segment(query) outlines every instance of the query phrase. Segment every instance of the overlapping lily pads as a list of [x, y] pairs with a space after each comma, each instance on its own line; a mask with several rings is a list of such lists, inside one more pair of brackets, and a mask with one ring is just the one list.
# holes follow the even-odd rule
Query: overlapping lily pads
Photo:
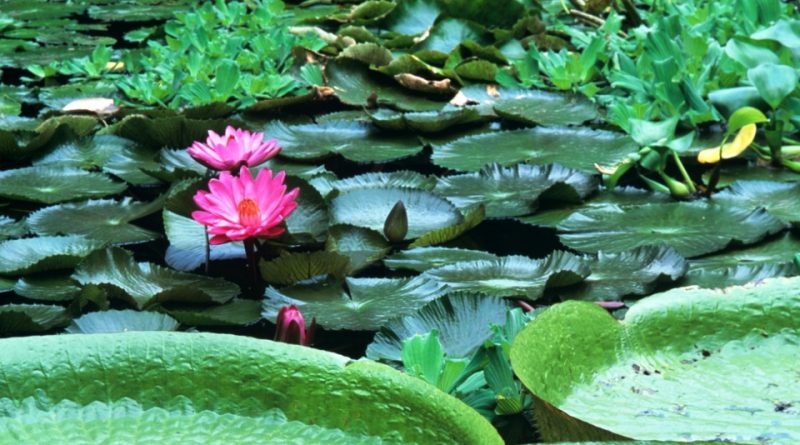
[[725, 205], [747, 208], [765, 207], [770, 214], [787, 223], [800, 221], [800, 182], [793, 183], [764, 181], [736, 181], [730, 187], [714, 195], [713, 201]]
[[120, 193], [126, 189], [126, 184], [122, 182], [117, 182], [102, 173], [89, 172], [75, 168], [67, 167], [28, 167], [24, 168], [13, 169], [0, 172], [0, 196], [5, 198], [51, 204], [67, 201], [90, 198], [99, 198]]
[[483, 251], [457, 248], [437, 247], [416, 247], [411, 249], [399, 252], [384, 260], [384, 264], [388, 267], [395, 268], [409, 269], [420, 272], [454, 263], [469, 261], [486, 260], [497, 260], [498, 256], [488, 252]]
[[71, 324], [65, 329], [69, 333], [77, 333], [90, 334], [141, 331], [174, 331], [178, 329], [179, 323], [168, 315], [156, 312], [146, 311], [137, 311], [129, 310], [115, 310], [92, 312], [73, 320]]
[[0, 275], [19, 275], [37, 272], [61, 269], [68, 269], [74, 266], [92, 252], [105, 246], [102, 241], [88, 239], [82, 236], [71, 235], [69, 236], [48, 236], [10, 240], [0, 242]]

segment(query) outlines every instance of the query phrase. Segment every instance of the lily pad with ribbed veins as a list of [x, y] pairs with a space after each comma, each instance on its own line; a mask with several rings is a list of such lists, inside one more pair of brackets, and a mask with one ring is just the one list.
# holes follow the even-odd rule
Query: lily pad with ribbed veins
[[485, 218], [485, 207], [482, 205], [477, 205], [463, 211], [464, 216], [463, 221], [458, 223], [441, 228], [432, 230], [422, 235], [409, 245], [410, 248], [422, 247], [442, 244], [455, 239], [479, 225]]
[[335, 279], [317, 280], [280, 289], [268, 288], [265, 294], [263, 317], [274, 322], [281, 307], [294, 304], [303, 312], [305, 318], [316, 318], [316, 322], [325, 329], [340, 330], [376, 330], [392, 318], [411, 314], [429, 302], [443, 295], [444, 285], [422, 277], [408, 278], [348, 278], [343, 282]]
[[71, 279], [68, 274], [56, 274], [51, 272], [46, 274], [34, 275], [18, 279], [13, 288], [15, 293], [21, 296], [32, 300], [52, 302], [68, 302], [73, 300], [80, 295], [81, 289], [74, 280]]
[[236, 298], [220, 306], [217, 306], [199, 308], [195, 306], [180, 306], [161, 309], [184, 325], [199, 327], [203, 327], [210, 326], [214, 327], [225, 326], [246, 326], [251, 325], [261, 320], [261, 311], [262, 305], [261, 301], [240, 299]]
[[92, 252], [103, 247], [104, 243], [100, 241], [87, 239], [81, 236], [72, 235], [70, 236], [46, 236], [11, 240], [0, 242], [0, 274], [13, 275], [19, 275], [52, 270], [71, 268]]
[[41, 333], [67, 324], [69, 320], [66, 310], [62, 307], [54, 305], [36, 304], [7, 304], [5, 305], [0, 305], [0, 336], [9, 335], [16, 335], [37, 333]]
[[578, 202], [595, 191], [598, 185], [597, 177], [557, 165], [539, 166], [520, 164], [510, 167], [502, 167], [496, 164], [490, 164], [476, 173], [440, 177], [434, 191], [443, 196], [460, 208], [481, 204], [486, 205], [486, 217], [510, 217], [531, 214], [537, 209], [539, 197], [545, 196], [559, 202]]
[[198, 304], [209, 303], [224, 303], [239, 294], [239, 287], [235, 284], [222, 279], [180, 272], [151, 263], [135, 261], [132, 254], [120, 248], [111, 248], [98, 251], [84, 259], [71, 277], [83, 285], [97, 285], [107, 290], [111, 296], [125, 300], [140, 309], [158, 303], [170, 301]]
[[0, 197], [19, 200], [50, 204], [73, 200], [103, 197], [120, 193], [126, 189], [126, 184], [114, 181], [106, 175], [69, 167], [42, 166], [40, 167], [29, 167], [7, 170], [0, 172]]
[[555, 163], [582, 171], [595, 173], [594, 164], [609, 165], [617, 163], [627, 155], [637, 150], [636, 142], [623, 134], [581, 127], [538, 127], [506, 131], [500, 131], [464, 137], [443, 145], [434, 146], [432, 158], [434, 164], [457, 171], [477, 171], [487, 164], [495, 162], [506, 167], [524, 161], [539, 165], [543, 165]]
[[551, 126], [560, 125], [579, 125], [598, 117], [597, 110], [591, 102], [581, 96], [571, 95], [535, 90], [516, 90], [498, 89], [498, 98], [493, 98], [493, 106], [496, 113], [504, 118], [528, 124], [547, 125]]
[[325, 248], [330, 252], [334, 252], [349, 259], [346, 268], [347, 275], [351, 275], [380, 260], [391, 250], [391, 246], [382, 234], [376, 231], [365, 228], [346, 225], [334, 225], [330, 229]]
[[457, 248], [437, 247], [418, 247], [401, 251], [384, 260], [384, 264], [389, 268], [408, 269], [420, 272], [450, 264], [467, 261], [484, 260], [495, 260], [499, 258], [498, 256], [488, 252], [483, 251]]
[[510, 256], [492, 260], [480, 260], [461, 262], [428, 270], [422, 275], [446, 284], [449, 289], [457, 291], [479, 292], [498, 297], [522, 297], [533, 300], [542, 296], [546, 288], [562, 287], [578, 283], [591, 273], [585, 262], [579, 257], [567, 252], [557, 251], [545, 258], [536, 260], [522, 256]]
[[787, 223], [800, 222], [800, 182], [793, 183], [751, 180], [749, 181], [737, 181], [731, 184], [730, 187], [714, 195], [712, 201], [721, 205], [726, 205], [750, 209], [765, 207], [770, 214]]
[[776, 278], [759, 284], [717, 290], [678, 288], [643, 299], [631, 307], [621, 322], [595, 304], [572, 301], [555, 305], [538, 316], [516, 337], [511, 350], [511, 360], [515, 373], [530, 391], [543, 401], [536, 404], [538, 424], [544, 441], [601, 440], [628, 438], [642, 440], [707, 441], [718, 440], [746, 443], [794, 444], [800, 439], [800, 419], [791, 406], [800, 396], [796, 373], [797, 350], [800, 345], [800, 330], [796, 321], [800, 315], [800, 278]]
[[461, 402], [412, 377], [371, 361], [353, 361], [338, 355], [309, 348], [232, 335], [165, 332], [132, 332], [112, 334], [68, 335], [1, 340], [0, 375], [0, 443], [39, 443], [67, 437], [73, 445], [97, 444], [97, 439], [123, 438], [126, 443], [196, 443], [237, 445], [270, 443], [327, 444], [428, 444], [501, 445], [502, 439], [487, 421]]
[[423, 133], [433, 133], [442, 131], [454, 126], [468, 124], [481, 121], [483, 117], [476, 108], [457, 108], [455, 109], [447, 109], [436, 111], [402, 113], [397, 111], [386, 109], [370, 114], [370, 118], [375, 125], [389, 130], [400, 131], [415, 131]]
[[279, 285], [289, 285], [321, 275], [330, 275], [338, 277], [344, 276], [348, 263], [348, 258], [337, 253], [326, 251], [317, 251], [313, 252], [301, 252], [287, 253], [269, 261], [259, 261], [259, 269], [262, 277], [266, 282]]
[[757, 244], [742, 248], [732, 249], [690, 260], [690, 267], [695, 268], [711, 269], [720, 268], [727, 268], [739, 265], [782, 264], [791, 264], [795, 253], [800, 252], [800, 234], [795, 234], [791, 232], [787, 232], [776, 238], [765, 240]]
[[677, 202], [673, 203], [623, 207], [615, 206], [604, 206], [575, 213], [558, 225], [559, 237], [566, 246], [585, 252], [595, 252], [599, 251], [618, 252], [642, 246], [663, 244], [672, 247], [681, 255], [688, 258], [722, 250], [734, 240], [746, 244], [751, 244], [784, 229], [784, 224], [767, 213], [764, 209], [746, 210], [698, 202], [687, 203]]
[[408, 232], [405, 239], [413, 239], [433, 230], [444, 228], [464, 221], [462, 214], [448, 201], [430, 192], [420, 190], [400, 188], [373, 188], [368, 189], [354, 189], [341, 194], [331, 201], [331, 223], [336, 224], [347, 224], [371, 229], [382, 233], [385, 221], [389, 213], [398, 201], [402, 201], [406, 210], [408, 222]]
[[403, 170], [392, 172], [372, 172], [333, 181], [332, 188], [340, 192], [344, 192], [355, 189], [372, 188], [386, 188], [390, 187], [413, 188], [425, 190], [432, 190], [436, 183], [436, 178], [412, 171]]
[[789, 277], [799, 275], [800, 271], [796, 265], [789, 263], [744, 264], [719, 268], [691, 268], [680, 282], [681, 286], [698, 286], [704, 288], [718, 288], [758, 282], [768, 278], [781, 277]]
[[66, 327], [66, 332], [76, 334], [91, 334], [140, 331], [174, 331], [178, 329], [179, 323], [168, 315], [156, 312], [131, 310], [115, 310], [92, 312], [73, 320], [70, 326]]

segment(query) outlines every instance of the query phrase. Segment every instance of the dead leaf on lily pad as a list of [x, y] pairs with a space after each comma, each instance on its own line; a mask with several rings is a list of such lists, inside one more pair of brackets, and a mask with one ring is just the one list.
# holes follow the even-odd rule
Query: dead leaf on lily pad
[[62, 111], [67, 112], [91, 112], [100, 115], [109, 115], [118, 111], [119, 107], [115, 105], [113, 99], [98, 97], [90, 97], [75, 100], [69, 103], [62, 108]]
[[407, 73], [394, 75], [395, 80], [403, 86], [411, 90], [435, 94], [451, 94], [453, 90], [450, 79], [434, 80], [429, 80], [422, 77]]

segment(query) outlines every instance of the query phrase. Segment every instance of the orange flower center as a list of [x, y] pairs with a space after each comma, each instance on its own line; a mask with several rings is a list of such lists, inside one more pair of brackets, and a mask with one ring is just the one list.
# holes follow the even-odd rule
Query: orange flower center
[[260, 224], [260, 210], [257, 204], [253, 199], [246, 198], [239, 202], [237, 207], [239, 218], [241, 224], [250, 226]]

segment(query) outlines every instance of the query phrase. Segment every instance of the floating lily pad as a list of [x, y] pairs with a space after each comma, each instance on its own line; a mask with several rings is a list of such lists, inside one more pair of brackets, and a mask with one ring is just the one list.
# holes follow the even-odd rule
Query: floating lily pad
[[590, 274], [589, 268], [581, 258], [567, 252], [557, 251], [546, 258], [536, 260], [522, 256], [510, 256], [492, 260], [480, 260], [455, 263], [426, 271], [423, 275], [446, 284], [449, 289], [457, 291], [477, 292], [499, 297], [522, 297], [533, 300], [542, 296], [546, 288], [561, 287], [578, 283]]
[[709, 204], [701, 202], [677, 203], [621, 207], [617, 206], [604, 206], [575, 213], [558, 225], [559, 236], [563, 244], [574, 249], [585, 252], [595, 252], [599, 251], [618, 252], [642, 246], [663, 244], [672, 247], [681, 255], [688, 258], [722, 250], [734, 240], [746, 244], [753, 244], [768, 235], [782, 231], [785, 224], [767, 213], [764, 209], [746, 210]]
[[788, 232], [775, 239], [770, 239], [748, 247], [735, 249], [693, 259], [689, 262], [692, 268], [714, 269], [719, 268], [728, 268], [740, 265], [779, 264], [791, 264], [795, 253], [800, 252], [800, 235]]
[[165, 312], [185, 325], [201, 327], [210, 326], [243, 326], [252, 325], [261, 319], [262, 302], [254, 300], [234, 299], [229, 302], [222, 305], [216, 306], [199, 308], [195, 306], [163, 309]]
[[438, 247], [417, 247], [407, 250], [401, 251], [383, 260], [386, 267], [408, 269], [419, 272], [423, 272], [427, 270], [444, 266], [450, 264], [467, 261], [486, 260], [495, 260], [500, 257], [485, 251], [456, 248]]
[[81, 236], [71, 235], [73, 236], [48, 236], [11, 240], [0, 242], [0, 274], [19, 275], [43, 271], [72, 268], [92, 252], [103, 247], [104, 243], [100, 241], [87, 239]]
[[[166, 237], [170, 243], [166, 251], [165, 260], [168, 265], [180, 271], [192, 271], [205, 263], [206, 253], [206, 232], [203, 225], [191, 219], [164, 209], [163, 216]], [[234, 242], [210, 246], [210, 259], [214, 260], [246, 258], [245, 251], [242, 242]]]
[[443, 285], [422, 277], [413, 278], [346, 278], [344, 282], [333, 280], [318, 280], [314, 282], [299, 284], [278, 290], [271, 287], [267, 289], [265, 295], [263, 317], [274, 322], [281, 307], [292, 304], [297, 305], [306, 318], [316, 318], [316, 322], [325, 329], [340, 330], [376, 330], [392, 318], [411, 314], [429, 302], [443, 295]]
[[28, 299], [34, 300], [56, 302], [54, 301], [67, 302], [74, 300], [81, 292], [81, 288], [67, 275], [60, 275], [49, 273], [43, 275], [23, 277], [16, 282], [13, 288], [15, 293]]
[[595, 106], [589, 101], [581, 96], [533, 90], [513, 90], [499, 89], [497, 98], [492, 101], [495, 112], [500, 116], [507, 119], [529, 124], [534, 124], [551, 126], [566, 125], [579, 125], [598, 117]]
[[689, 267], [687, 261], [671, 248], [660, 246], [644, 246], [628, 251], [616, 253], [610, 253], [598, 252], [596, 256], [586, 259], [591, 273], [582, 283], [559, 291], [559, 296], [563, 299], [579, 299], [593, 301], [604, 301], [617, 300], [621, 297], [633, 295], [644, 295], [652, 292], [659, 283], [677, 281], [686, 273]]
[[486, 217], [508, 217], [531, 214], [536, 210], [539, 198], [543, 195], [560, 202], [579, 202], [597, 189], [598, 181], [596, 177], [557, 165], [539, 166], [520, 164], [506, 168], [492, 163], [477, 173], [440, 177], [434, 191], [446, 198], [460, 208], [481, 204], [486, 205]]
[[346, 269], [347, 274], [352, 274], [382, 259], [392, 248], [381, 233], [369, 229], [346, 225], [335, 225], [330, 228], [329, 236], [326, 241], [326, 250], [337, 253], [348, 258]]
[[136, 146], [129, 140], [112, 135], [97, 135], [92, 137], [66, 142], [58, 146], [51, 151], [33, 160], [33, 166], [49, 166], [70, 167], [87, 169], [104, 166], [112, 157], [116, 153], [124, 149], [130, 149]]
[[344, 192], [356, 189], [375, 188], [412, 188], [432, 191], [436, 183], [436, 178], [411, 171], [403, 170], [404, 171], [386, 172], [371, 172], [334, 181], [331, 185], [332, 189]]
[[434, 0], [405, 0], [398, 2], [397, 8], [386, 18], [385, 27], [392, 32], [404, 35], [416, 35], [421, 34], [429, 30], [433, 25], [441, 12], [440, 9]]
[[725, 205], [751, 209], [763, 207], [772, 215], [786, 223], [800, 221], [800, 182], [793, 183], [766, 181], [736, 181], [728, 188], [714, 195], [713, 202]]
[[289, 285], [321, 275], [343, 276], [348, 265], [348, 258], [337, 253], [326, 251], [318, 251], [314, 252], [300, 252], [284, 254], [270, 261], [260, 261], [259, 266], [261, 276], [266, 282], [281, 285]]
[[423, 133], [433, 133], [445, 130], [453, 126], [467, 124], [477, 122], [483, 120], [483, 117], [476, 108], [458, 108], [456, 109], [446, 109], [438, 111], [416, 112], [404, 113], [392, 110], [384, 109], [370, 115], [372, 122], [377, 126], [391, 130], [414, 130]]
[[368, 123], [354, 121], [336, 121], [316, 124], [287, 125], [279, 121], [267, 125], [264, 129], [265, 133], [279, 140], [282, 147], [281, 156], [293, 159], [308, 160], [325, 158], [331, 154], [339, 154], [353, 162], [386, 162], [415, 155], [424, 148], [416, 138], [403, 135], [388, 135], [379, 131]]
[[328, 204], [316, 189], [307, 182], [298, 177], [286, 176], [285, 181], [288, 190], [299, 188], [300, 192], [297, 198], [297, 207], [285, 220], [287, 231], [295, 243], [315, 243], [324, 241], [327, 235], [329, 216]]
[[444, 243], [455, 239], [477, 226], [485, 219], [485, 208], [482, 204], [468, 209], [463, 212], [464, 217], [462, 222], [441, 228], [432, 230], [422, 235], [408, 246], [412, 248], [430, 246]]
[[571, 168], [594, 173], [594, 164], [612, 165], [639, 148], [634, 141], [623, 134], [580, 127], [537, 127], [533, 128], [507, 131], [499, 131], [464, 137], [443, 145], [434, 146], [432, 160], [436, 165], [458, 171], [477, 171], [487, 164], [494, 162], [504, 166], [512, 165], [524, 161], [539, 165], [556, 163]]
[[132, 254], [120, 248], [111, 248], [104, 250], [100, 250], [89, 256], [77, 267], [72, 277], [82, 285], [94, 284], [104, 288], [114, 297], [126, 300], [139, 309], [158, 303], [173, 301], [199, 304], [204, 303], [224, 303], [239, 294], [238, 286], [223, 279], [179, 272], [151, 263], [135, 261]]
[[530, 391], [543, 401], [534, 405], [544, 441], [572, 440], [606, 440], [612, 438], [688, 441], [718, 440], [757, 443], [766, 438], [775, 443], [794, 443], [800, 436], [794, 411], [785, 408], [800, 397], [795, 378], [796, 353], [800, 335], [796, 321], [800, 313], [800, 278], [778, 278], [756, 285], [728, 288], [723, 291], [692, 288], [675, 289], [643, 299], [631, 307], [622, 321], [617, 321], [598, 305], [574, 301], [555, 305], [537, 317], [516, 337], [511, 350], [511, 361], [516, 374]]
[[90, 334], [143, 331], [174, 331], [178, 329], [179, 323], [168, 315], [156, 312], [127, 310], [109, 310], [89, 313], [73, 320], [70, 326], [66, 327], [66, 332], [76, 334]]
[[73, 200], [91, 198], [98, 198], [120, 193], [126, 189], [126, 184], [114, 181], [106, 175], [68, 167], [28, 167], [8, 170], [0, 172], [0, 197], [50, 204]]
[[0, 305], [0, 336], [39, 333], [48, 331], [57, 327], [63, 326], [69, 323], [69, 318], [64, 308], [54, 305], [32, 304], [9, 304], [5, 305]]
[[15, 238], [23, 236], [30, 232], [29, 228], [25, 220], [15, 221], [14, 219], [0, 215], [0, 241], [9, 238]]
[[382, 233], [385, 221], [389, 213], [398, 201], [403, 201], [408, 217], [408, 231], [406, 239], [415, 238], [433, 230], [444, 228], [451, 225], [462, 223], [464, 219], [460, 212], [448, 201], [429, 192], [421, 190], [397, 188], [383, 188], [379, 189], [355, 189], [341, 194], [331, 202], [331, 221], [335, 224], [347, 224], [371, 229]]
[[416, 335], [428, 333], [435, 329], [439, 332], [439, 340], [447, 356], [451, 358], [468, 358], [493, 335], [491, 325], [503, 325], [510, 306], [505, 299], [469, 294], [452, 294], [427, 304], [415, 314], [391, 320], [380, 331], [367, 349], [366, 356], [374, 360], [402, 361], [403, 341]]
[[130, 224], [130, 221], [138, 219], [160, 210], [163, 204], [163, 200], [159, 199], [146, 203], [136, 202], [127, 197], [120, 201], [112, 200], [91, 200], [79, 203], [70, 203], [53, 206], [42, 209], [30, 215], [28, 221], [32, 230], [39, 235], [50, 235], [67, 234], [82, 235], [87, 238], [102, 241], [108, 244], [128, 244], [148, 241], [158, 238], [160, 234]]
[[[0, 367], [4, 372], [0, 382], [4, 413], [0, 420], [0, 443], [40, 443], [67, 436], [73, 443], [98, 443], [112, 436], [143, 443], [216, 443], [243, 444], [248, 442], [372, 444], [381, 443], [460, 443], [466, 445], [499, 445], [504, 443], [491, 424], [463, 403], [421, 381], [383, 365], [366, 361], [352, 361], [345, 357], [319, 350], [240, 336], [167, 332], [133, 332], [110, 334], [49, 336], [3, 340]], [[408, 414], [399, 418], [393, 415], [399, 410]], [[299, 388], [296, 384], [298, 377], [305, 383]]]
[[768, 278], [781, 277], [789, 277], [799, 275], [800, 271], [794, 263], [768, 263], [766, 264], [742, 264], [728, 267], [716, 268], [690, 268], [683, 280], [679, 283], [684, 286], [698, 286], [704, 288], [718, 288], [752, 283], [756, 283]]

